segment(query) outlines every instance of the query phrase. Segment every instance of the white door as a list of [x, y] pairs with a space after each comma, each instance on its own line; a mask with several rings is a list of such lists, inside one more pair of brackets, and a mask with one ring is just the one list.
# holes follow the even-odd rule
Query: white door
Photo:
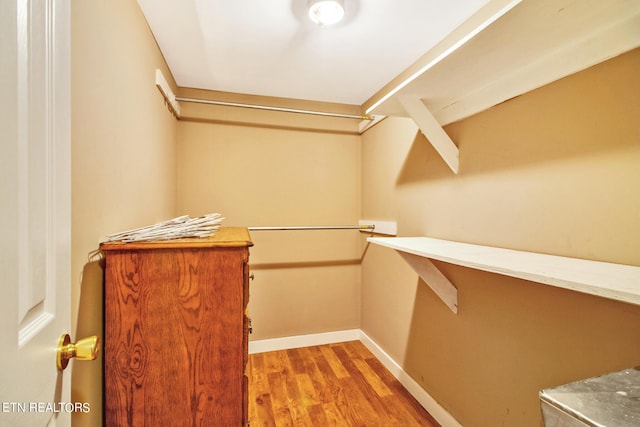
[[70, 330], [70, 39], [70, 0], [0, 0], [0, 11], [0, 278], [0, 426], [70, 426], [70, 402], [70, 371], [58, 371], [56, 365], [56, 348], [60, 335]]

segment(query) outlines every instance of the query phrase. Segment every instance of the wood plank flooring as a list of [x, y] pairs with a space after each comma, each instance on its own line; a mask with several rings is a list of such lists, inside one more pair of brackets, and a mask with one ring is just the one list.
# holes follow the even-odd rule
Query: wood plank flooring
[[360, 341], [342, 343], [254, 354], [250, 355], [248, 365], [249, 387], [249, 418], [251, 427], [264, 426], [322, 426], [414, 426], [441, 427], [427, 411], [419, 404]]

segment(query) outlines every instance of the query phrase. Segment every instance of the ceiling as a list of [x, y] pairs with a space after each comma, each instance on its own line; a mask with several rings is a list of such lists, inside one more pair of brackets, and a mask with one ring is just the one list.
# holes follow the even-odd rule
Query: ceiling
[[483, 0], [345, 0], [345, 19], [333, 27], [319, 27], [308, 20], [305, 0], [138, 0], [145, 16], [178, 86], [247, 94], [361, 105], [386, 84], [399, 74], [488, 2]]

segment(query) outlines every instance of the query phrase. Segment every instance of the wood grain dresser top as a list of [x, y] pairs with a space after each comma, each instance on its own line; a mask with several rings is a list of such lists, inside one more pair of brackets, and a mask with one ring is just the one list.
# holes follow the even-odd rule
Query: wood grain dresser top
[[103, 251], [141, 250], [164, 249], [197, 248], [220, 247], [248, 247], [253, 246], [250, 234], [247, 228], [243, 227], [222, 227], [212, 236], [204, 238], [193, 238], [166, 240], [147, 242], [131, 242], [127, 243], [121, 242], [111, 242], [101, 243], [100, 248]]

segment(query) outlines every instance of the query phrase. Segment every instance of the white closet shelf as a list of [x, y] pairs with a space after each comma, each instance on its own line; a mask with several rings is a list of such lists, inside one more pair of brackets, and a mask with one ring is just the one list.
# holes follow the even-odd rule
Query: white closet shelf
[[488, 0], [484, 6], [420, 58], [402, 74], [398, 76], [365, 103], [366, 114], [412, 117], [400, 101], [404, 98], [417, 98], [423, 101], [440, 124], [445, 125], [469, 116], [509, 99], [594, 65], [640, 46], [640, 4], [634, 0]]
[[[397, 250], [402, 255], [430, 286], [429, 279], [433, 276], [420, 274], [418, 259], [423, 263], [430, 264], [430, 259], [441, 261], [475, 269], [523, 279], [535, 282], [633, 304], [640, 305], [640, 267], [521, 251], [422, 237], [407, 237], [387, 238], [371, 237], [369, 242]], [[434, 290], [456, 313], [457, 307], [457, 291], [453, 303], [451, 297], [451, 289], [443, 296], [435, 288]]]
[[602, 62], [640, 46], [640, 2], [633, 0], [488, 0], [485, 5], [427, 52], [412, 65], [364, 103], [366, 113], [378, 116], [411, 117], [454, 173], [458, 173], [458, 148], [441, 127], [458, 121], [515, 97]]

